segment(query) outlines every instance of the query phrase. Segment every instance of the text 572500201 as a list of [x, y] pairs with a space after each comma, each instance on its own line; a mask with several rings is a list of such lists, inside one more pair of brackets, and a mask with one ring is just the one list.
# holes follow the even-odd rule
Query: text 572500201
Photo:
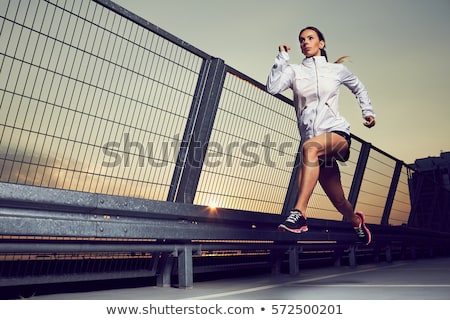
[[341, 310], [341, 305], [337, 304], [275, 304], [271, 306], [271, 314], [281, 314], [286, 315], [291, 314], [300, 315], [298, 314], [309, 315], [315, 314], [320, 315], [329, 315], [334, 314], [339, 315], [343, 315], [342, 308]]

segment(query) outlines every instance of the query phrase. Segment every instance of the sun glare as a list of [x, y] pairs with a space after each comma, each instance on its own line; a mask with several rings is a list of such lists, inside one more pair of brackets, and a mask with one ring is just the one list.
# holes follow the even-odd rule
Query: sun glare
[[218, 203], [212, 202], [208, 204], [208, 207], [213, 210], [217, 209], [218, 205], [216, 204]]

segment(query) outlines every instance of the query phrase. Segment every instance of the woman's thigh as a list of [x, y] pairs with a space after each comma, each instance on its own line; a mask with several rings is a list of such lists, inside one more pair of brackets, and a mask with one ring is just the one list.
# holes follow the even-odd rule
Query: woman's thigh
[[306, 141], [303, 146], [303, 152], [309, 153], [311, 150], [317, 156], [324, 159], [325, 161], [330, 160], [333, 158], [341, 158], [341, 155], [347, 152], [349, 147], [348, 143], [344, 137], [335, 133], [329, 132], [320, 135], [312, 138]]

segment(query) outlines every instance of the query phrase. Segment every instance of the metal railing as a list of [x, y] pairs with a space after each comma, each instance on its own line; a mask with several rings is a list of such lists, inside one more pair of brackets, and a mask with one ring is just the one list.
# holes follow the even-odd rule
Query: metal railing
[[[1, 10], [0, 136], [0, 181], [63, 189], [160, 200], [177, 201], [278, 214], [282, 212], [299, 144], [295, 115], [290, 100], [269, 95], [261, 84], [134, 15], [108, 1], [9, 1]], [[367, 210], [369, 222], [380, 223], [390, 182], [397, 161], [381, 153], [369, 157], [364, 181], [357, 206]], [[311, 217], [341, 220], [327, 201], [319, 186], [311, 201]], [[350, 192], [360, 147], [368, 143], [354, 140], [352, 159], [342, 168], [345, 191]], [[401, 224], [407, 222], [408, 202], [404, 197], [396, 210], [402, 212], [390, 223]]]

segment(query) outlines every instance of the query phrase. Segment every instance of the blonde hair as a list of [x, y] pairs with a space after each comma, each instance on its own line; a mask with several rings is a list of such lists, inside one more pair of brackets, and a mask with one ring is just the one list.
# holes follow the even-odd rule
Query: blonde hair
[[343, 56], [337, 59], [334, 63], [342, 63], [348, 60], [349, 60], [350, 56], [346, 56], [348, 55], [344, 56]]

